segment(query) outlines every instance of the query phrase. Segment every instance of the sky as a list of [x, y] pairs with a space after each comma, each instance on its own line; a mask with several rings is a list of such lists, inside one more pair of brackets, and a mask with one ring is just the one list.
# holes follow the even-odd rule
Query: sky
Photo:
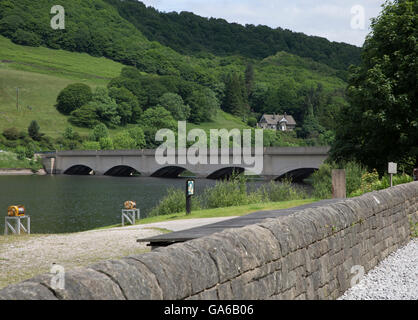
[[279, 27], [306, 34], [324, 37], [331, 41], [350, 43], [362, 47], [366, 36], [370, 31], [370, 19], [379, 15], [384, 0], [281, 0], [139, 0], [145, 4], [164, 12], [180, 11], [188, 11], [204, 17], [222, 18], [228, 21], [243, 24], [262, 24], [274, 28]]

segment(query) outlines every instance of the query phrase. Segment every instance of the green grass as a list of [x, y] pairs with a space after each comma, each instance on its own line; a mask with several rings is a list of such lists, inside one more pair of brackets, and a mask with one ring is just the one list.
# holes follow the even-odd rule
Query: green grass
[[44, 47], [32, 47], [17, 45], [13, 43], [7, 38], [0, 36], [0, 60], [6, 65], [13, 69], [18, 70], [50, 75], [56, 77], [85, 82], [92, 82], [98, 85], [105, 85], [110, 79], [119, 75], [123, 65], [109, 59], [93, 57], [88, 54], [49, 49]]
[[216, 115], [211, 122], [205, 122], [198, 125], [193, 124], [189, 123], [187, 125], [187, 129], [190, 130], [195, 128], [199, 128], [204, 130], [217, 129], [225, 129], [230, 130], [235, 128], [239, 129], [243, 129], [250, 128], [249, 126], [238, 118], [221, 110], [219, 110]]
[[[42, 132], [49, 136], [58, 137], [69, 124], [66, 117], [58, 112], [54, 107], [58, 93], [69, 84], [77, 82], [85, 83], [94, 88], [98, 86], [106, 86], [110, 79], [119, 75], [123, 65], [108, 59], [93, 57], [85, 54], [49, 49], [41, 47], [27, 47], [14, 44], [9, 40], [0, 35], [0, 131], [13, 126], [25, 131], [32, 120], [36, 120], [40, 126]], [[80, 134], [87, 134], [90, 129], [80, 128], [75, 128]], [[16, 106], [16, 90], [19, 86], [19, 111]], [[119, 131], [115, 129], [112, 133]]]
[[38, 162], [32, 161], [27, 160], [29, 159], [25, 159], [21, 160], [17, 159], [16, 154], [9, 152], [1, 152], [0, 155], [0, 169], [20, 169], [22, 168], [27, 169], [31, 169], [32, 171], [36, 171], [42, 168], [42, 164]]
[[[241, 206], [236, 206], [224, 208], [217, 208], [192, 211], [191, 215], [186, 215], [185, 212], [180, 213], [176, 213], [145, 218], [140, 220], [136, 224], [138, 225], [177, 220], [185, 219], [208, 218], [238, 216], [244, 215], [258, 211], [269, 210], [276, 210], [289, 208], [298, 206], [318, 201], [318, 199], [310, 198], [311, 199], [296, 200], [276, 202], [260, 203]], [[121, 224], [109, 226], [96, 229], [104, 229], [117, 227], [121, 227]]]

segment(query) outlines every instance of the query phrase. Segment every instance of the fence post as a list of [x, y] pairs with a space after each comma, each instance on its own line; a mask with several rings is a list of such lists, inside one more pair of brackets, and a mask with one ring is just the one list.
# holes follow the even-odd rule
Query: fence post
[[345, 169], [333, 169], [332, 172], [332, 188], [333, 198], [346, 198], [346, 178]]

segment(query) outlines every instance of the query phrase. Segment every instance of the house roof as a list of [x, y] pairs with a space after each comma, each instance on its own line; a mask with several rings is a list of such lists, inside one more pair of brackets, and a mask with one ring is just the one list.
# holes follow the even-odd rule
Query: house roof
[[296, 125], [296, 123], [294, 119], [291, 115], [286, 115], [288, 114], [283, 115], [275, 114], [277, 115], [271, 114], [263, 114], [262, 118], [261, 119], [265, 118], [266, 123], [274, 125], [277, 125], [284, 117], [287, 121], [287, 124], [290, 125]]

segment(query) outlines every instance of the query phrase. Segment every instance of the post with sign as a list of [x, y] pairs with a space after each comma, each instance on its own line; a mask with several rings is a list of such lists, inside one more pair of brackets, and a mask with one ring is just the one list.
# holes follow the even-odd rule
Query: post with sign
[[194, 194], [195, 190], [195, 181], [192, 179], [188, 179], [186, 182], [186, 213], [188, 216], [191, 212], [191, 199]]
[[393, 184], [393, 174], [397, 174], [397, 163], [389, 162], [388, 165], [388, 172], [390, 175], [390, 185], [392, 188]]

